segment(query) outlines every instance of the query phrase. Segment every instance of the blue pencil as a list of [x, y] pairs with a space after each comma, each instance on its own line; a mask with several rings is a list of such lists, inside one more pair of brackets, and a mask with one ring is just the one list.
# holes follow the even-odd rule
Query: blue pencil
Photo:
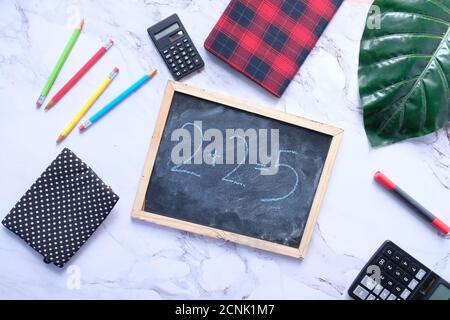
[[136, 91], [150, 79], [154, 76], [157, 71], [158, 70], [154, 69], [145, 75], [135, 83], [132, 85], [121, 94], [113, 100], [103, 108], [91, 117], [79, 127], [79, 131], [84, 131], [99, 120], [128, 97]]

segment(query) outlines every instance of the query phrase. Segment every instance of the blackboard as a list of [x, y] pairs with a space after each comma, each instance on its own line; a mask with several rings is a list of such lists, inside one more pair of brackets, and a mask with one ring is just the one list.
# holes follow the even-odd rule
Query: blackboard
[[[303, 258], [313, 228], [342, 133], [339, 129], [268, 109], [264, 109], [175, 82], [169, 81], [143, 173], [133, 212], [134, 217], [180, 229], [225, 239], [292, 256]], [[223, 148], [222, 157], [224, 162], [228, 152], [232, 152], [235, 162], [230, 164], [210, 163], [192, 164], [194, 157], [202, 153], [209, 142], [203, 140], [196, 146], [192, 141], [190, 158], [186, 162], [175, 164], [172, 160], [172, 152], [180, 140], [173, 139], [172, 134], [181, 127], [191, 134], [203, 138], [210, 128], [221, 131], [224, 143], [228, 139], [234, 139], [234, 149]], [[250, 129], [257, 133], [264, 132], [270, 138], [270, 130], [278, 130], [277, 173], [272, 175], [261, 175], [263, 167], [256, 158], [256, 163], [250, 161], [249, 147], [258, 140], [260, 136], [241, 135]], [[227, 130], [238, 130], [240, 136], [227, 134]], [[245, 153], [238, 155], [238, 139]]]

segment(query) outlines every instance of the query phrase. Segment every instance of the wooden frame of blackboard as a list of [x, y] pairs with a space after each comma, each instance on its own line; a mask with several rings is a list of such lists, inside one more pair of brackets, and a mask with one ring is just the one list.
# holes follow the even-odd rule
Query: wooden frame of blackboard
[[[262, 107], [236, 99], [170, 80], [167, 85], [145, 162], [132, 211], [133, 218], [184, 231], [228, 241], [300, 259], [304, 258], [310, 242], [334, 163], [344, 131], [338, 128], [275, 110]], [[181, 93], [214, 102], [233, 108], [262, 116], [329, 135], [332, 139], [319, 182], [299, 247], [295, 248], [210, 227], [172, 218], [149, 212], [144, 211], [145, 198], [167, 119], [175, 92]]]

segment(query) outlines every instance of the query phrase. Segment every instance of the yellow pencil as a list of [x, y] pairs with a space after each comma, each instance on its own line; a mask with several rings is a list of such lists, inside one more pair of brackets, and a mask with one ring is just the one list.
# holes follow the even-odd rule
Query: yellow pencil
[[58, 144], [66, 138], [90, 108], [100, 96], [119, 73], [119, 69], [116, 67], [104, 80], [98, 88], [94, 92], [78, 112], [72, 120], [61, 133], [56, 142]]

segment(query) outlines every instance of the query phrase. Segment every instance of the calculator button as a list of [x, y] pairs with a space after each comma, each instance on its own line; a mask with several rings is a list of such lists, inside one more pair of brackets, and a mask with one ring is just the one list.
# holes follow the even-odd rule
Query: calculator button
[[175, 55], [175, 59], [180, 59], [180, 55]]
[[189, 48], [188, 51], [189, 53], [193, 52], [193, 48]]
[[422, 280], [426, 274], [426, 273], [427, 272], [422, 269], [421, 268], [417, 274], [416, 273], [416, 278], [420, 280]]
[[180, 68], [183, 68], [181, 69], [185, 68], [185, 65], [184, 64], [180, 64]]
[[386, 288], [392, 291], [395, 285], [395, 281], [391, 278], [388, 278], [385, 282], [385, 284], [384, 284]]
[[177, 66], [175, 65], [177, 64], [173, 63], [169, 65], [171, 66], [170, 67], [174, 68]]
[[186, 56], [188, 54], [184, 51], [182, 52], [181, 53], [182, 56]]
[[195, 69], [194, 68], [194, 67], [191, 63], [191, 65], [189, 65], [189, 68], [188, 66], [189, 70]]
[[417, 272], [419, 268], [415, 265], [414, 264], [410, 264], [410, 265], [407, 270], [409, 273], [415, 275]]
[[163, 54], [168, 54], [169, 52], [169, 50], [165, 50], [164, 49]]
[[172, 58], [167, 60], [169, 64], [170, 63], [173, 63], [174, 60]]
[[397, 283], [394, 288], [394, 293], [399, 294], [401, 294], [405, 288], [405, 287], [400, 284]]
[[180, 47], [179, 48], [180, 52], [184, 52], [185, 50], [186, 49], [182, 46]]
[[201, 60], [198, 58], [194, 58], [193, 61], [195, 65], [197, 65], [201, 64]]
[[178, 64], [182, 64], [184, 62], [180, 59], [178, 59], [177, 62]]
[[367, 288], [372, 291], [375, 287], [377, 284], [375, 280], [366, 275], [361, 282], [361, 284], [365, 286]]
[[168, 59], [172, 57], [170, 56], [172, 55], [168, 54], [166, 56], [165, 54], [165, 59]]
[[401, 277], [401, 282], [406, 285], [409, 284], [410, 280], [411, 282], [411, 277], [407, 274], [403, 274], [402, 279]]
[[379, 283], [373, 290], [373, 293], [377, 295], [379, 295], [383, 290], [384, 289], [383, 286], [382, 287]]
[[190, 59], [189, 58], [188, 56], [184, 56], [184, 60], [186, 61]]
[[175, 45], [178, 47], [179, 47], [183, 44], [180, 42], [179, 42]]
[[192, 63], [192, 61], [191, 60], [187, 60], [186, 63], [187, 65], [191, 65]]
[[389, 262], [385, 265], [385, 270], [389, 272], [387, 273], [394, 274], [395, 268], [393, 264]]
[[176, 72], [176, 76], [179, 77], [177, 76], [181, 76], [181, 72], [177, 71], [179, 72]]
[[402, 268], [407, 269], [409, 267], [410, 263], [408, 260], [404, 259], [401, 264]]
[[379, 280], [376, 281], [380, 284], [380, 285], [385, 286], [387, 280], [391, 279], [387, 273], [386, 272], [382, 272], [380, 276], [379, 274]]
[[400, 264], [402, 261], [402, 255], [398, 253], [394, 253], [392, 257], [393, 261], [398, 264]]
[[386, 300], [386, 299], [390, 294], [390, 292], [386, 289], [385, 288], [381, 294], [380, 293], [380, 298], [384, 300]]
[[400, 296], [400, 298], [404, 299], [405, 301], [410, 295], [411, 293], [412, 292], [407, 289], [405, 289]]
[[188, 42], [185, 46], [186, 48], [190, 48], [191, 46]]
[[173, 69], [174, 72], [176, 72], [180, 70], [176, 67], [174, 68]]
[[392, 248], [391, 247], [387, 247], [384, 251], [383, 253], [388, 257], [391, 258], [394, 252]]
[[373, 295], [371, 294], [367, 297], [366, 301], [367, 300], [371, 301], [376, 300], [376, 297]]
[[184, 38], [183, 43], [187, 43], [188, 41], [189, 40], [185, 39]]
[[186, 69], [185, 67], [182, 71], [183, 73], [187, 73], [188, 71], [187, 67]]
[[408, 285], [408, 288], [412, 290], [414, 290], [417, 286], [419, 282], [417, 280], [413, 279]]
[[191, 57], [195, 57], [196, 56], [196, 52], [191, 52], [190, 55]]
[[174, 50], [173, 52], [172, 50], [172, 55], [174, 56], [178, 54], [178, 51]]
[[171, 46], [169, 49], [172, 51], [176, 49], [174, 46]]
[[356, 296], [362, 300], [365, 300], [366, 298], [369, 294], [369, 292], [360, 286], [357, 286], [353, 292]]
[[395, 300], [398, 298], [394, 295], [392, 294], [386, 299], [389, 300]]
[[396, 279], [401, 280], [401, 279], [403, 275], [403, 273], [401, 269], [400, 268], [396, 268], [393, 274]]
[[386, 263], [387, 262], [385, 258], [381, 256], [379, 257], [375, 260], [377, 262], [375, 262], [378, 266], [383, 267]]

